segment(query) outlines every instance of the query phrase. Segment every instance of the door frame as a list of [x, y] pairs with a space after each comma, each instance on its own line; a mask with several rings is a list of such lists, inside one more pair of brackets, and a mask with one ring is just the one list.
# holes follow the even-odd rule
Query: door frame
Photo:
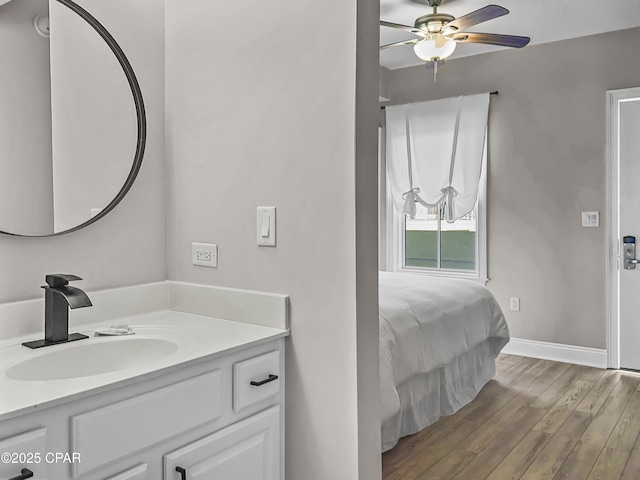
[[620, 322], [619, 271], [620, 241], [621, 237], [619, 227], [619, 162], [618, 135], [619, 117], [618, 104], [633, 99], [640, 98], [640, 87], [607, 90], [607, 101], [606, 120], [607, 124], [606, 141], [606, 185], [607, 235], [606, 242], [607, 260], [606, 264], [607, 272], [606, 302], [607, 368], [620, 369]]

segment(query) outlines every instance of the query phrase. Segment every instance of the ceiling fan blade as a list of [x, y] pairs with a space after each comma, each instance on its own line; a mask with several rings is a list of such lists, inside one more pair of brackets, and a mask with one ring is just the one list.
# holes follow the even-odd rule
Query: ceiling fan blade
[[464, 43], [478, 43], [496, 45], [518, 48], [526, 46], [530, 41], [530, 37], [509, 35], [480, 33], [462, 32], [463, 33], [458, 33], [448, 37], [457, 42]]
[[493, 4], [484, 7], [461, 17], [454, 20], [448, 23], [445, 28], [445, 33], [447, 33], [446, 28], [453, 27], [459, 31], [463, 30], [486, 21], [508, 14], [510, 12], [506, 8]]
[[411, 40], [403, 41], [385, 45], [379, 47], [379, 50], [382, 50], [393, 47], [405, 45], [413, 45], [423, 40], [419, 39], [413, 39]]
[[380, 21], [380, 25], [383, 26], [399, 29], [405, 31], [406, 31], [415, 35], [424, 36], [424, 32], [421, 30], [417, 28], [409, 26], [393, 23], [384, 21]]

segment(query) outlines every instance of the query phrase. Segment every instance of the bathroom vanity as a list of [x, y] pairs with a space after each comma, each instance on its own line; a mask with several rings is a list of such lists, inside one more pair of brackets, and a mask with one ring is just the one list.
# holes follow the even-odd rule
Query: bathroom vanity
[[[95, 329], [115, 322], [111, 320], [72, 327], [91, 338], [80, 341], [33, 350], [19, 345], [27, 336], [1, 341], [0, 353], [0, 478], [115, 480], [187, 480], [206, 479], [279, 480], [283, 478], [284, 440], [284, 337], [288, 336], [286, 325], [287, 297], [256, 293], [168, 283], [146, 287], [157, 292], [158, 302], [148, 301], [147, 309], [154, 309], [164, 296], [174, 308], [161, 309], [117, 319], [133, 327], [135, 335], [104, 337], [92, 336]], [[235, 309], [242, 321], [231, 321], [206, 315], [224, 310], [227, 314]], [[96, 305], [116, 294], [112, 291], [90, 295]], [[33, 477], [20, 476], [25, 468], [34, 473]], [[163, 288], [170, 291], [166, 296], [159, 292]], [[254, 324], [246, 321], [259, 316]]]
[[[46, 276], [47, 308], [43, 299], [0, 305], [0, 479], [164, 480], [281, 480], [284, 475], [284, 339], [288, 334], [288, 296], [167, 281], [85, 294], [67, 285], [80, 277], [56, 274]], [[0, 211], [0, 233], [18, 237], [51, 237], [70, 234], [95, 224], [111, 212], [128, 193], [140, 171], [147, 144], [147, 117], [164, 109], [164, 6], [122, 1], [116, 6], [68, 0], [17, 2], [0, 1], [5, 45], [22, 45], [5, 80], [5, 91], [16, 92], [15, 110], [4, 108], [6, 138], [2, 166], [4, 206]], [[110, 267], [110, 256], [120, 255], [124, 247], [103, 232], [64, 244], [75, 265], [86, 263], [74, 249], [94, 249], [89, 261], [92, 271], [101, 274]], [[140, 273], [152, 261], [167, 264], [166, 238], [155, 238], [166, 230], [159, 216], [153, 230], [140, 229], [126, 234], [133, 251], [147, 241], [158, 254], [151, 260], [147, 254], [130, 278], [163, 278], [163, 267]], [[165, 124], [152, 116], [149, 147], [159, 163]], [[125, 324], [132, 327], [134, 335], [95, 337], [95, 330]], [[123, 35], [126, 50], [134, 52], [132, 64], [106, 25]], [[164, 170], [152, 163], [146, 186], [164, 177]], [[141, 74], [151, 108], [147, 109], [134, 67], [142, 64]], [[144, 216], [153, 199], [145, 192]], [[24, 246], [35, 252], [46, 240]], [[152, 26], [139, 32], [140, 18]], [[112, 286], [119, 277], [99, 283]], [[42, 250], [56, 251], [53, 242]], [[92, 306], [70, 313], [66, 309]], [[38, 265], [38, 257], [24, 257]], [[26, 272], [19, 278], [33, 278]]]

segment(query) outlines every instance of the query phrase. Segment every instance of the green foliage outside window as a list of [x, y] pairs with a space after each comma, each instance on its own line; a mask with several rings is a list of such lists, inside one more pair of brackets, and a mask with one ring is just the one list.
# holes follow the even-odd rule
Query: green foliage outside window
[[[476, 241], [475, 236], [476, 232], [465, 230], [457, 230], [455, 231], [442, 231], [441, 269], [469, 270], [473, 272], [476, 268], [475, 261], [475, 247]], [[405, 230], [405, 263], [406, 267], [437, 268], [437, 231], [421, 230]]]

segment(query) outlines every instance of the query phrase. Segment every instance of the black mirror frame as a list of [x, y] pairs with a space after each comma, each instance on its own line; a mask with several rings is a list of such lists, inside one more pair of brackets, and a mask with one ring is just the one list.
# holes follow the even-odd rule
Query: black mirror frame
[[130, 86], [136, 110], [137, 124], [137, 144], [132, 167], [124, 184], [120, 190], [110, 203], [98, 214], [85, 222], [72, 228], [63, 231], [45, 235], [27, 235], [8, 232], [0, 230], [0, 234], [22, 237], [48, 237], [57, 236], [77, 231], [98, 221], [114, 209], [130, 190], [140, 170], [146, 146], [147, 129], [145, 108], [141, 90], [133, 69], [122, 49], [113, 37], [101, 23], [85, 10], [71, 0], [57, 0], [57, 2], [67, 7], [82, 18], [103, 38], [117, 59], [122, 68]]

